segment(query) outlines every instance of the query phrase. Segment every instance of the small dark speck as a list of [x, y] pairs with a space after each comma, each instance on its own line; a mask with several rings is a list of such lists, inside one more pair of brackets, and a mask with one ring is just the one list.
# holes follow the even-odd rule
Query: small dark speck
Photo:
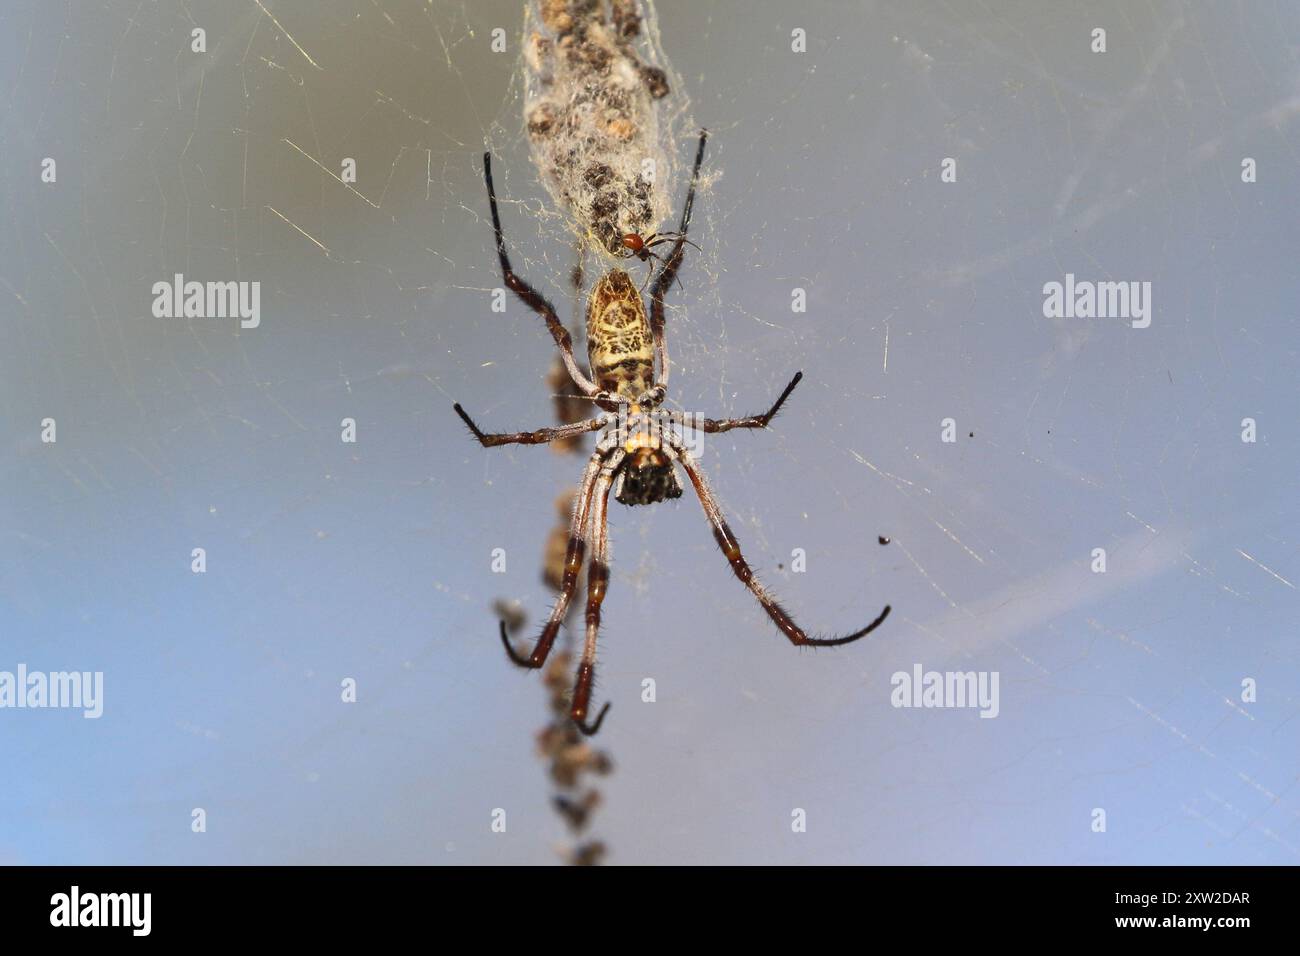
[[974, 433], [973, 431], [969, 433], [969, 437], [971, 438], [975, 438]]
[[1170, 384], [1173, 384], [1173, 380], [1171, 370], [1167, 370], [1167, 376], [1168, 374]]
[[778, 563], [777, 567], [779, 571], [784, 569], [784, 567], [783, 563]]
[[882, 546], [888, 545], [891, 539], [889, 537], [883, 536], [878, 536], [878, 544]]

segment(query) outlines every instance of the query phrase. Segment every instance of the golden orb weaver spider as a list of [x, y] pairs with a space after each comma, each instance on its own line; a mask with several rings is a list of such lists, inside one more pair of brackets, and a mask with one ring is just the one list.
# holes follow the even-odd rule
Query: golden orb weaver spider
[[518, 433], [484, 433], [457, 402], [453, 408], [484, 448], [507, 444], [542, 444], [599, 430], [603, 431], [585, 470], [573, 508], [560, 592], [531, 654], [521, 656], [511, 644], [502, 620], [499, 634], [511, 661], [524, 668], [541, 668], [550, 652], [576, 588], [589, 539], [594, 543], [587, 578], [586, 635], [569, 714], [583, 734], [596, 734], [611, 704], [606, 703], [593, 724], [587, 721], [594, 676], [597, 638], [608, 581], [607, 503], [611, 493], [624, 505], [653, 504], [682, 494], [675, 467], [684, 469], [713, 529], [715, 539], [735, 573], [786, 637], [796, 646], [835, 646], [855, 641], [877, 628], [891, 612], [888, 604], [868, 626], [841, 637], [810, 638], [755, 578], [708, 482], [680, 436], [664, 426], [694, 427], [707, 434], [768, 426], [803, 376], [798, 371], [767, 413], [742, 418], [689, 420], [683, 413], [658, 408], [665, 399], [669, 365], [664, 335], [664, 298], [682, 262], [708, 132], [702, 130], [678, 232], [625, 244], [630, 254], [646, 260], [650, 245], [673, 240], [673, 247], [653, 283], [649, 319], [638, 289], [623, 269], [608, 270], [593, 287], [587, 307], [588, 356], [592, 379], [582, 372], [573, 355], [571, 338], [551, 303], [514, 272], [506, 249], [491, 172], [491, 153], [483, 154], [484, 170], [499, 262], [506, 285], [544, 320], [576, 387], [602, 410], [602, 414], [582, 422]]

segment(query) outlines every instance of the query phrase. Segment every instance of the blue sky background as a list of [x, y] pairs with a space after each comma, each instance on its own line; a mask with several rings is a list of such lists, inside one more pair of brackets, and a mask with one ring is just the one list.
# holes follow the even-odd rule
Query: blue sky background
[[[806, 378], [771, 431], [716, 436], [703, 460], [751, 562], [809, 631], [848, 631], [893, 604], [888, 624], [855, 646], [814, 652], [789, 647], [732, 577], [693, 499], [633, 511], [611, 503], [613, 566], [596, 695], [615, 704], [600, 739], [617, 763], [594, 827], [616, 862], [1295, 864], [1300, 855], [1296, 456], [1298, 12], [1282, 4], [1099, 4], [1075, 13], [1036, 4], [683, 4], [663, 2], [659, 27], [695, 122], [713, 131], [691, 249], [669, 321], [674, 401], [712, 416], [763, 410], [797, 368]], [[496, 275], [478, 160], [486, 141], [497, 152], [506, 224], [519, 266], [568, 309], [572, 239], [537, 183], [521, 138], [514, 55], [489, 52], [491, 29], [520, 30], [519, 3], [270, 2], [278, 28], [254, 4], [12, 3], [0, 15], [4, 230], [0, 250], [0, 669], [103, 670], [106, 713], [0, 710], [0, 861], [26, 863], [551, 863], [564, 837], [531, 741], [545, 714], [541, 680], [509, 667], [496, 640], [492, 601], [518, 597], [536, 622], [548, 604], [537, 566], [557, 495], [582, 463], [542, 448], [479, 449], [450, 411], [458, 400], [496, 431], [548, 425], [550, 342], [523, 307], [489, 310]], [[153, 318], [151, 284], [178, 271], [193, 279], [261, 281], [262, 324]], [[890, 707], [890, 675], [913, 667], [1000, 672], [1001, 715]], [[1153, 283], [1152, 325], [1042, 317], [1042, 285], [1065, 277]], [[357, 159], [358, 197], [309, 160]], [[208, 30], [208, 54], [188, 52], [193, 26]], [[1108, 53], [1088, 52], [1093, 27], [1108, 29]], [[341, 418], [358, 420], [358, 443], [339, 442]], [[191, 548], [207, 549], [207, 574], [190, 573]], [[44, 156], [57, 158], [58, 183], [39, 182]], [[958, 159], [958, 182], [937, 181], [946, 156]], [[58, 420], [58, 443], [39, 442], [44, 417]], [[808, 312], [790, 312], [791, 288], [807, 289]], [[491, 549], [507, 549], [507, 574], [490, 572]], [[344, 677], [358, 681], [358, 703], [339, 702]], [[207, 810], [208, 833], [190, 832], [192, 808]], [[789, 52], [793, 28], [807, 30], [807, 53]], [[1107, 574], [1089, 570], [1095, 547], [1108, 550]], [[1258, 182], [1240, 182], [1244, 156], [1257, 160]], [[1258, 421], [1257, 443], [1239, 440], [1244, 417]], [[807, 833], [791, 833], [791, 809], [807, 811]], [[508, 810], [507, 833], [490, 832], [495, 807]], [[640, 702], [644, 678], [656, 679], [658, 702]], [[793, 548], [807, 552], [807, 573], [790, 571]], [[960, 440], [939, 441], [949, 416]]]

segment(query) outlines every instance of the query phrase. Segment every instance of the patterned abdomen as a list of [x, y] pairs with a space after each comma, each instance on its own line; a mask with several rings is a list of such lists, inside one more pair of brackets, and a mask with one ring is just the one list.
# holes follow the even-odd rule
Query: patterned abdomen
[[630, 402], [635, 402], [652, 388], [654, 376], [652, 337], [641, 296], [626, 272], [616, 269], [604, 274], [593, 288], [589, 301], [587, 315], [588, 355], [592, 374], [599, 388], [617, 394]]

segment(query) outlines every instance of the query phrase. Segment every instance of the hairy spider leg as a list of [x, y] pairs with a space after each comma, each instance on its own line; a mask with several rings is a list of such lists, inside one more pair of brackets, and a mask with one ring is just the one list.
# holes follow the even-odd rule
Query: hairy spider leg
[[684, 248], [692, 214], [695, 192], [708, 134], [707, 130], [701, 130], [690, 182], [675, 243], [652, 288], [652, 304], [650, 324], [660, 374], [654, 387], [662, 398], [667, 386], [670, 368], [664, 333], [665, 321], [664, 296], [675, 278], [684, 256]]
[[571, 336], [559, 319], [552, 304], [529, 284], [514, 272], [507, 253], [500, 219], [491, 170], [491, 152], [485, 152], [483, 157], [484, 171], [493, 223], [497, 251], [505, 283], [527, 306], [544, 319], [552, 337], [562, 356], [567, 371], [580, 390], [589, 397], [597, 396], [599, 390], [580, 369], [573, 355]]
[[714, 537], [736, 576], [753, 594], [768, 615], [788, 639], [797, 646], [833, 646], [846, 644], [859, 639], [877, 628], [889, 615], [891, 608], [887, 604], [880, 614], [868, 626], [844, 636], [825, 638], [809, 638], [757, 579], [742, 553], [738, 542], [727, 524], [719, 503], [702, 472], [686, 453], [680, 444], [670, 440], [667, 445], [675, 451], [694, 488], [714, 532]]
[[516, 652], [507, 635], [505, 621], [500, 622], [501, 639], [511, 661], [522, 667], [535, 669], [543, 666], [559, 631], [576, 588], [585, 553], [588, 521], [592, 492], [607, 455], [605, 450], [598, 449], [589, 459], [575, 502], [570, 527], [561, 587], [549, 617], [531, 653], [525, 657]]
[[802, 379], [802, 372], [798, 371], [768, 411], [762, 414], [738, 418], [720, 419], [696, 418], [674, 410], [665, 410], [660, 412], [670, 420], [685, 427], [697, 429], [706, 433], [719, 433], [729, 431], [735, 428], [766, 428]]
[[581, 732], [589, 736], [597, 732], [610, 707], [609, 701], [605, 703], [594, 723], [586, 723], [595, 672], [595, 663], [602, 605], [606, 594], [609, 579], [608, 556], [608, 498], [617, 464], [605, 464], [593, 493], [592, 529], [593, 551], [588, 571], [585, 642], [573, 694], [570, 715]]
[[597, 430], [605, 425], [609, 419], [607, 415], [561, 426], [544, 427], [530, 432], [506, 433], [483, 433], [458, 402], [452, 407], [470, 429], [476, 439], [485, 447], [492, 447], [505, 444], [545, 444], [556, 440], [573, 437]]

